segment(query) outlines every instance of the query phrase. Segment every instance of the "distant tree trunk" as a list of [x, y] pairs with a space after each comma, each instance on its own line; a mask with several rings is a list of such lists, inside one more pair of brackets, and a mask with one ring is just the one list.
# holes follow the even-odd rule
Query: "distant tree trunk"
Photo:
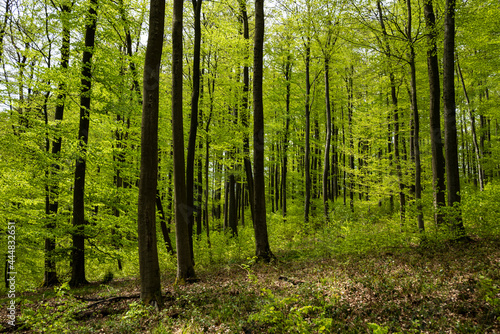
[[281, 190], [281, 194], [282, 216], [286, 218], [287, 208], [287, 192], [288, 152], [288, 140], [290, 120], [290, 111], [291, 89], [291, 79], [292, 69], [291, 58], [291, 54], [288, 54], [286, 62], [284, 67], [286, 84], [286, 106], [285, 113], [286, 111], [285, 130], [283, 142], [283, 154], [282, 171]]
[[192, 0], [194, 15], [194, 39], [193, 62], [193, 87], [191, 99], [191, 116], [186, 165], [186, 190], [188, 213], [189, 245], [193, 263], [194, 265], [193, 237], [194, 215], [195, 210], [194, 203], [194, 170], [195, 160], [196, 142], [198, 123], [199, 97], [200, 91], [200, 80], [201, 74], [200, 70], [201, 38], [201, 16], [202, 0]]
[[165, 0], [152, 0], [150, 4], [149, 32], [145, 60], [143, 82], [143, 97], [141, 143], [141, 161], [138, 206], [138, 225], [139, 259], [141, 286], [141, 299], [146, 305], [155, 304], [161, 307], [162, 303], [160, 273], [157, 250], [156, 219], [158, 164], [158, 120], [160, 69], [163, 40], [165, 8]]
[[90, 0], [87, 19], [87, 23], [85, 29], [85, 47], [83, 54], [81, 76], [80, 111], [80, 118], [77, 149], [79, 155], [76, 161], [73, 202], [73, 223], [74, 231], [72, 237], [73, 248], [72, 251], [72, 274], [70, 282], [70, 287], [76, 287], [88, 283], [85, 277], [85, 233], [84, 229], [85, 221], [85, 209], [84, 196], [85, 188], [86, 158], [89, 128], [92, 76], [92, 60], [95, 38], [97, 15], [97, 0]]
[[443, 152], [443, 146], [441, 134], [440, 119], [440, 90], [439, 67], [436, 42], [437, 35], [434, 10], [433, 9], [432, 0], [426, 0], [424, 3], [424, 13], [426, 22], [428, 41], [427, 61], [428, 65], [428, 71], [430, 95], [430, 129], [431, 139], [432, 161], [433, 182], [435, 214], [435, 221], [439, 226], [443, 221], [443, 213], [440, 211], [445, 204], [445, 162]]
[[311, 191], [310, 158], [310, 86], [310, 39], [308, 36], [305, 45], [306, 56], [305, 59], [305, 73], [306, 86], [305, 109], [305, 145], [304, 164], [305, 182], [304, 217], [304, 221], [307, 223], [309, 220], [309, 216], [311, 197]]
[[322, 181], [323, 185], [323, 193], [324, 215], [327, 222], [329, 221], [329, 207], [328, 202], [329, 196], [328, 191], [329, 175], [330, 161], [329, 163], [330, 155], [331, 133], [331, 119], [330, 92], [329, 69], [329, 58], [325, 57], [324, 63], [325, 79], [325, 101], [326, 123], [326, 138], [325, 142], [324, 163], [323, 177]]
[[[455, 88], [454, 76], [455, 72], [455, 0], [446, 0], [443, 59], [443, 101], [444, 117], [445, 139], [445, 150], [446, 172], [448, 191], [448, 206], [453, 207], [460, 204], [461, 200], [460, 189], [460, 180], [458, 158], [458, 147], [456, 121]], [[454, 231], [460, 235], [464, 235], [465, 231], [462, 219], [461, 208], [457, 207], [457, 211], [450, 222]]]
[[[348, 118], [349, 144], [349, 148], [351, 152], [349, 155], [349, 170], [350, 168], [349, 177], [349, 190], [350, 208], [351, 212], [354, 212], [354, 192], [355, 188], [354, 179], [354, 142], [352, 125], [353, 109], [353, 81], [354, 67], [355, 66], [351, 65], [348, 72], [348, 77], [346, 80], [347, 97], [348, 101], [347, 106]], [[345, 199], [344, 202], [345, 205]]]
[[391, 101], [393, 108], [393, 116], [394, 130], [393, 134], [394, 142], [394, 161], [396, 166], [396, 170], [399, 183], [400, 213], [400, 219], [403, 223], [405, 216], [405, 203], [404, 184], [402, 180], [402, 175], [400, 158], [399, 139], [399, 112], [397, 90], [395, 78], [391, 63], [393, 55], [388, 39], [388, 35], [386, 29], [380, 0], [377, 0], [377, 6], [380, 26], [381, 26], [384, 45], [385, 49], [385, 53], [387, 57], [389, 70], [389, 75], [391, 90]]
[[[45, 264], [44, 281], [43, 286], [46, 287], [57, 285], [59, 281], [57, 277], [55, 261], [53, 259], [53, 253], [55, 249], [55, 239], [52, 235], [56, 226], [55, 222], [58, 210], [58, 206], [59, 186], [56, 179], [49, 187], [48, 197], [47, 214], [55, 217], [50, 217], [51, 222], [47, 224], [47, 228], [51, 236], [45, 239]], [[70, 49], [70, 32], [69, 23], [66, 16], [71, 12], [71, 7], [64, 5], [60, 9], [63, 17], [62, 24], [62, 43], [60, 51], [61, 55], [61, 59], [60, 66], [63, 71], [67, 70], [69, 65]], [[60, 123], [63, 119], [66, 95], [66, 84], [63, 80], [59, 85], [59, 93], [57, 97], [57, 102], [55, 112], [55, 121]], [[61, 151], [62, 141], [62, 136], [59, 136], [52, 144], [52, 149], [51, 153], [54, 159], [59, 159], [58, 157]], [[60, 164], [57, 162], [52, 165], [51, 178], [54, 179], [60, 170]]]
[[193, 213], [193, 208], [187, 205], [187, 197], [185, 183], [184, 144], [183, 123], [183, 43], [182, 39], [183, 29], [183, 0], [174, 0], [173, 5], [172, 38], [172, 125], [173, 147], [174, 183], [175, 211], [176, 240], [177, 256], [177, 275], [176, 282], [181, 285], [187, 280], [195, 278], [194, 264], [191, 249], [189, 227], [189, 218]]
[[[249, 135], [245, 131], [243, 139], [244, 165], [247, 182], [248, 193], [249, 192], [251, 212], [252, 222], [254, 219], [254, 204], [253, 200], [254, 196], [254, 185], [250, 155]], [[246, 61], [243, 70], [243, 90], [242, 107], [241, 118], [242, 124], [245, 128], [249, 128], [248, 119], [248, 104], [249, 84], [250, 80], [249, 75], [249, 67]], [[243, 25], [243, 36], [246, 41], [249, 41], [249, 22], [247, 12], [246, 0], [239, 0], [241, 18]], [[248, 59], [248, 55], [245, 55], [245, 59]]]
[[237, 221], [237, 214], [236, 191], [236, 182], [233, 168], [231, 169], [229, 177], [229, 181], [227, 182], [228, 190], [227, 212], [228, 220], [228, 226], [231, 230], [232, 236], [238, 236]]
[[160, 224], [166, 248], [167, 248], [168, 253], [173, 254], [174, 254], [174, 250], [171, 241], [169, 234], [170, 233], [170, 229], [167, 225], [166, 220], [167, 222], [167, 216], [162, 204], [162, 200], [160, 194], [160, 193], [157, 189], [156, 196], [156, 207], [160, 214]]
[[268, 262], [274, 257], [269, 246], [266, 217], [265, 177], [264, 174], [264, 120], [263, 97], [263, 55], [264, 33], [264, 0], [255, 0], [255, 28], [254, 51], [254, 77], [253, 84], [254, 118], [254, 210], [254, 228], [256, 248], [256, 257], [260, 260]]
[[408, 20], [407, 35], [410, 50], [409, 55], [410, 74], [411, 80], [410, 88], [411, 106], [413, 121], [413, 148], [415, 163], [415, 195], [417, 214], [417, 224], [420, 231], [424, 233], [425, 227], [423, 217], [421, 198], [421, 193], [422, 189], [421, 184], [421, 169], [419, 137], [419, 114], [417, 102], [417, 90], [416, 77], [415, 58], [414, 39], [411, 32], [412, 20], [411, 0], [406, 0]]

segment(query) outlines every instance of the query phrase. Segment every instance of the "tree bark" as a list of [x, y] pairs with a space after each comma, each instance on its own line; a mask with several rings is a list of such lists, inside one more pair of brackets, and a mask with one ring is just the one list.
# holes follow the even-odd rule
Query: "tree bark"
[[285, 130], [283, 142], [283, 154], [282, 169], [281, 190], [281, 194], [282, 216], [286, 218], [287, 210], [287, 188], [288, 156], [288, 140], [290, 121], [290, 112], [291, 90], [291, 79], [292, 69], [291, 58], [291, 54], [288, 54], [286, 62], [284, 68], [284, 74], [286, 82], [286, 106], [285, 113], [286, 111]]
[[72, 253], [72, 275], [69, 283], [71, 287], [76, 287], [88, 283], [85, 277], [85, 233], [84, 229], [85, 223], [85, 205], [84, 200], [86, 165], [86, 158], [89, 130], [90, 112], [92, 77], [92, 59], [95, 39], [97, 16], [97, 0], [90, 0], [87, 16], [87, 23], [85, 29], [85, 47], [82, 59], [80, 103], [80, 118], [77, 149], [79, 155], [76, 161], [73, 202], [73, 227], [72, 242], [73, 246]]
[[183, 0], [174, 0], [173, 7], [172, 36], [172, 126], [173, 144], [174, 178], [175, 216], [177, 259], [177, 274], [176, 283], [183, 284], [187, 280], [195, 278], [195, 274], [191, 251], [189, 227], [189, 218], [193, 213], [193, 207], [187, 205], [187, 197], [185, 179], [184, 143], [183, 124], [183, 43], [182, 39], [183, 27]]
[[455, 83], [454, 79], [455, 67], [455, 0], [446, 0], [446, 8], [444, 38], [443, 61], [443, 100], [444, 118], [445, 140], [445, 152], [446, 172], [448, 191], [448, 203], [449, 208], [457, 206], [450, 223], [453, 230], [460, 235], [464, 235], [465, 231], [461, 215], [461, 209], [459, 206], [461, 201], [460, 190], [460, 180], [458, 158], [458, 147], [456, 121], [455, 90]]
[[[62, 136], [60, 135], [53, 141], [51, 153], [53, 158], [57, 160], [52, 166], [51, 175], [51, 183], [48, 190], [47, 207], [46, 213], [51, 216], [54, 215], [54, 217], [49, 217], [50, 222], [47, 225], [48, 232], [51, 236], [45, 239], [45, 264], [44, 281], [43, 286], [48, 287], [56, 285], [59, 283], [56, 270], [56, 264], [53, 258], [53, 253], [55, 250], [55, 239], [52, 235], [53, 231], [56, 227], [57, 214], [59, 204], [58, 200], [59, 194], [59, 186], [57, 180], [55, 180], [60, 169], [59, 158], [62, 145]], [[60, 49], [61, 57], [60, 68], [64, 71], [68, 70], [70, 53], [70, 32], [68, 18], [72, 8], [66, 4], [60, 7], [62, 22], [62, 44]], [[66, 84], [63, 80], [59, 85], [56, 108], [55, 109], [55, 121], [59, 122], [63, 120], [66, 96]]]
[[[245, 132], [243, 140], [244, 166], [246, 176], [248, 192], [249, 192], [252, 222], [254, 219], [255, 213], [253, 200], [254, 196], [254, 185], [251, 161], [250, 158], [250, 153], [249, 136], [247, 132]], [[247, 54], [245, 57], [245, 64], [243, 67], [243, 90], [242, 107], [241, 118], [242, 124], [245, 128], [249, 128], [248, 119], [249, 108], [248, 107], [248, 99], [250, 78], [249, 73], [249, 68], [247, 60], [249, 58]], [[249, 22], [248, 18], [246, 0], [239, 0], [241, 18], [243, 25], [243, 37], [245, 41], [249, 41]]]
[[145, 59], [143, 82], [143, 96], [141, 142], [141, 161], [138, 206], [138, 227], [139, 257], [141, 288], [141, 299], [146, 305], [155, 304], [161, 307], [162, 303], [160, 273], [157, 249], [156, 219], [158, 165], [158, 121], [159, 99], [160, 69], [163, 41], [165, 6], [165, 0], [152, 0], [150, 6], [149, 31]]
[[431, 140], [432, 162], [433, 183], [435, 214], [435, 221], [437, 225], [443, 224], [443, 217], [442, 208], [445, 204], [445, 162], [443, 152], [443, 146], [441, 134], [440, 117], [440, 90], [439, 67], [437, 55], [437, 47], [436, 43], [437, 35], [434, 10], [432, 0], [426, 0], [424, 3], [424, 13], [426, 22], [428, 43], [427, 59], [430, 96], [430, 130]]
[[310, 157], [310, 85], [310, 42], [310, 38], [306, 36], [305, 49], [306, 52], [305, 65], [306, 95], [305, 100], [305, 147], [304, 162], [305, 184], [304, 214], [304, 221], [307, 223], [309, 220], [309, 216], [311, 197], [311, 192]]
[[423, 219], [421, 196], [422, 187], [421, 186], [421, 167], [419, 137], [419, 122], [419, 114], [417, 102], [417, 88], [416, 79], [415, 56], [414, 41], [411, 30], [412, 22], [412, 15], [411, 0], [406, 0], [408, 20], [407, 35], [410, 50], [409, 54], [410, 76], [411, 83], [410, 84], [411, 107], [413, 120], [413, 147], [415, 166], [415, 197], [417, 213], [417, 226], [421, 232], [425, 232], [425, 227]]
[[192, 0], [194, 15], [194, 39], [193, 62], [193, 73], [192, 77], [193, 83], [193, 87], [191, 99], [191, 113], [190, 128], [186, 164], [186, 186], [187, 206], [189, 208], [188, 222], [190, 250], [193, 264], [194, 264], [193, 236], [194, 216], [195, 209], [194, 204], [194, 171], [196, 144], [196, 140], [198, 124], [199, 96], [200, 94], [200, 74], [201, 34], [201, 16], [202, 0]]
[[254, 72], [253, 91], [254, 113], [254, 207], [255, 211], [254, 224], [254, 228], [256, 248], [256, 257], [260, 260], [268, 262], [274, 257], [269, 246], [266, 217], [266, 206], [264, 164], [264, 123], [263, 92], [262, 88], [263, 82], [263, 55], [264, 33], [264, 0], [255, 0], [255, 27], [254, 50]]
[[324, 166], [322, 184], [323, 182], [323, 193], [324, 215], [327, 222], [329, 221], [329, 203], [328, 205], [329, 196], [328, 191], [330, 160], [331, 130], [331, 117], [330, 94], [329, 67], [329, 58], [325, 57], [324, 61], [325, 81], [325, 96], [326, 130], [325, 150], [324, 155]]

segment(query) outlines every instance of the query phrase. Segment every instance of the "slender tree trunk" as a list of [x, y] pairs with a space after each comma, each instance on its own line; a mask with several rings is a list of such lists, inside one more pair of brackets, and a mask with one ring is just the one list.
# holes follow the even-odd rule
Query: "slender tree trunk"
[[97, 15], [97, 0], [90, 0], [85, 31], [85, 49], [83, 53], [81, 76], [80, 117], [77, 150], [80, 153], [76, 161], [73, 202], [73, 223], [74, 231], [72, 237], [73, 248], [72, 251], [72, 274], [70, 282], [70, 287], [75, 287], [88, 283], [85, 277], [85, 234], [84, 230], [85, 222], [85, 205], [84, 200], [86, 165], [86, 158], [89, 128], [92, 76], [92, 60], [95, 38]]
[[4, 15], [2, 24], [0, 27], [0, 61], [2, 61], [4, 48], [4, 43], [3, 43], [6, 31], [9, 18], [10, 14], [10, 6], [11, 0], [6, 0], [5, 3]]
[[467, 107], [471, 124], [471, 129], [472, 137], [476, 159], [477, 160], [478, 176], [480, 191], [484, 191], [483, 170], [481, 162], [482, 158], [482, 153], [479, 146], [477, 138], [477, 133], [475, 123], [475, 118], [473, 114], [473, 110], [471, 108], [469, 97], [466, 88], [465, 83], [460, 66], [457, 59], [457, 69], [458, 75], [462, 84], [464, 95], [467, 103]]
[[174, 250], [172, 244], [169, 234], [170, 233], [170, 229], [167, 225], [167, 216], [162, 204], [162, 200], [160, 194], [160, 193], [157, 189], [156, 196], [156, 207], [160, 214], [160, 225], [165, 245], [169, 254], [174, 254]]
[[323, 193], [324, 215], [327, 222], [329, 221], [329, 206], [328, 202], [329, 196], [328, 191], [330, 160], [331, 129], [331, 120], [330, 97], [330, 91], [329, 68], [329, 61], [328, 57], [325, 57], [324, 69], [325, 73], [325, 100], [326, 122], [326, 135], [324, 157], [324, 162], [323, 177], [322, 181], [323, 185]]
[[435, 221], [439, 226], [443, 221], [443, 217], [442, 208], [445, 204], [445, 162], [443, 152], [443, 146], [441, 134], [440, 117], [440, 90], [439, 67], [437, 53], [437, 47], [436, 43], [437, 35], [434, 10], [433, 9], [432, 0], [425, 0], [424, 5], [424, 13], [426, 22], [428, 41], [427, 61], [428, 67], [429, 86], [430, 94], [430, 129], [431, 139], [432, 161], [433, 182], [435, 214]]
[[410, 88], [411, 106], [413, 121], [413, 147], [415, 166], [415, 195], [417, 214], [417, 224], [420, 231], [424, 233], [425, 229], [423, 218], [421, 196], [422, 189], [421, 182], [421, 163], [420, 158], [419, 119], [419, 114], [417, 102], [417, 88], [416, 79], [415, 56], [414, 41], [411, 30], [412, 22], [412, 15], [411, 0], [406, 0], [408, 20], [407, 35], [410, 50], [409, 55], [410, 75], [411, 81]]
[[254, 77], [253, 84], [254, 118], [254, 211], [254, 228], [256, 248], [256, 257], [260, 260], [268, 262], [274, 257], [269, 246], [266, 217], [265, 179], [264, 172], [264, 120], [263, 97], [263, 55], [264, 33], [264, 0], [255, 0], [255, 28], [254, 51]]
[[194, 168], [195, 162], [196, 140], [198, 124], [199, 97], [200, 91], [200, 74], [201, 34], [201, 16], [202, 0], [192, 0], [194, 15], [194, 39], [193, 62], [193, 87], [191, 99], [191, 116], [186, 165], [186, 190], [187, 202], [186, 204], [189, 209], [186, 211], [188, 214], [189, 245], [193, 264], [194, 264], [193, 236], [194, 216], [195, 209], [194, 204]]
[[187, 280], [195, 278], [193, 256], [191, 253], [191, 248], [189, 228], [189, 218], [193, 213], [193, 207], [187, 205], [187, 198], [185, 178], [183, 119], [183, 43], [182, 39], [183, 29], [183, 0], [174, 0], [173, 5], [172, 38], [172, 123], [173, 145], [174, 175], [175, 217], [176, 235], [177, 261], [177, 275], [176, 282], [181, 285]]
[[286, 61], [285, 66], [286, 93], [286, 106], [285, 113], [286, 111], [285, 130], [283, 142], [283, 151], [282, 174], [281, 186], [282, 216], [286, 218], [287, 210], [287, 189], [288, 157], [288, 140], [290, 121], [290, 111], [291, 89], [291, 78], [292, 70], [291, 59], [291, 55], [289, 54]]
[[[44, 281], [43, 286], [48, 287], [56, 285], [59, 281], [57, 277], [55, 261], [53, 259], [53, 253], [55, 250], [55, 239], [52, 235], [56, 225], [55, 221], [57, 216], [58, 208], [59, 185], [55, 179], [60, 169], [60, 164], [57, 162], [52, 165], [51, 176], [52, 180], [54, 180], [49, 188], [48, 197], [49, 195], [47, 214], [55, 216], [48, 219], [53, 221], [46, 225], [51, 236], [45, 239], [45, 264]], [[68, 18], [72, 8], [64, 4], [60, 9], [61, 10], [63, 31], [62, 30], [61, 61], [60, 65], [62, 70], [66, 71], [69, 65], [70, 49], [70, 32]], [[59, 122], [63, 120], [66, 96], [66, 84], [63, 80], [59, 85], [59, 93], [57, 97], [57, 102], [55, 112], [55, 121]], [[58, 157], [61, 151], [62, 141], [62, 136], [59, 136], [52, 144], [52, 154], [53, 158], [59, 160]]]
[[[461, 200], [460, 189], [460, 180], [458, 160], [458, 147], [456, 121], [455, 90], [455, 83], [454, 79], [455, 69], [455, 0], [446, 0], [446, 8], [444, 38], [443, 61], [443, 101], [444, 117], [445, 139], [445, 150], [446, 172], [448, 191], [448, 206], [453, 207], [460, 204]], [[454, 231], [461, 235], [465, 234], [465, 231], [461, 215], [461, 207], [456, 207], [457, 211], [450, 222]]]
[[162, 303], [160, 273], [157, 250], [156, 217], [158, 166], [158, 121], [159, 99], [160, 68], [163, 43], [165, 4], [164, 0], [152, 0], [150, 4], [149, 32], [145, 60], [143, 82], [143, 97], [141, 143], [141, 161], [138, 206], [138, 225], [139, 259], [141, 286], [141, 299], [146, 305], [155, 304], [161, 307]]
[[[252, 221], [254, 220], [254, 204], [253, 200], [254, 196], [254, 185], [250, 155], [250, 149], [248, 132], [244, 132], [243, 143], [244, 165], [248, 191], [251, 199], [250, 202]], [[249, 55], [245, 55], [245, 64], [243, 67], [243, 90], [242, 107], [241, 118], [242, 124], [245, 128], [249, 129], [248, 117], [249, 109], [248, 105], [249, 85], [250, 81], [248, 61]], [[248, 18], [246, 0], [239, 0], [241, 18], [243, 25], [243, 38], [247, 41], [249, 41], [249, 22]]]
[[305, 43], [306, 59], [305, 57], [306, 86], [305, 109], [305, 147], [304, 164], [305, 182], [304, 217], [304, 221], [307, 223], [309, 220], [309, 216], [311, 197], [311, 190], [310, 159], [310, 85], [310, 38], [308, 37]]
[[350, 152], [349, 157], [349, 170], [350, 168], [349, 177], [349, 200], [350, 208], [351, 212], [354, 212], [354, 193], [355, 189], [354, 178], [354, 160], [354, 138], [352, 126], [353, 120], [353, 81], [354, 67], [352, 64], [350, 67], [346, 84], [347, 84], [348, 103], [347, 106], [348, 115], [349, 145]]

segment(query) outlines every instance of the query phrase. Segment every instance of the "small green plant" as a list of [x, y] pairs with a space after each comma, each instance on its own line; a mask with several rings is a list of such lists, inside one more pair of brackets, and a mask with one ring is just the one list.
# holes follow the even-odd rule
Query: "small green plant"
[[70, 333], [75, 331], [72, 328], [78, 323], [75, 319], [76, 315], [85, 308], [85, 304], [69, 294], [68, 295], [69, 287], [68, 283], [64, 283], [61, 286], [53, 288], [56, 294], [56, 298], [53, 302], [48, 301], [41, 304], [36, 310], [29, 307], [24, 308], [19, 319], [22, 324], [22, 329], [30, 329], [36, 333], [57, 333], [55, 332]]
[[499, 284], [492, 279], [481, 275], [479, 278], [480, 292], [484, 299], [488, 304], [492, 306], [494, 312], [497, 317], [497, 320], [500, 320], [500, 288]]
[[299, 296], [295, 295], [283, 298], [276, 297], [270, 289], [262, 289], [261, 295], [265, 303], [259, 312], [252, 314], [249, 318], [249, 320], [267, 328], [267, 332], [272, 333], [327, 333], [331, 330], [333, 323], [333, 319], [328, 317], [326, 309], [329, 306], [324, 303], [326, 306], [307, 305], [301, 305]]
[[257, 257], [256, 256], [252, 257], [248, 257], [246, 263], [243, 263], [239, 266], [247, 272], [247, 276], [251, 283], [256, 284], [258, 283], [258, 279], [253, 270], [252, 267], [255, 263], [257, 259]]
[[374, 334], [385, 334], [389, 333], [389, 327], [387, 326], [381, 326], [375, 323], [367, 323], [368, 327], [372, 332]]

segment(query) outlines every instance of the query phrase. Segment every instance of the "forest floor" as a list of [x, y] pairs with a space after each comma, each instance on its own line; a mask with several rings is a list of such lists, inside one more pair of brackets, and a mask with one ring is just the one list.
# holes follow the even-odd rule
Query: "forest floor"
[[310, 257], [307, 250], [283, 252], [277, 255], [278, 260], [270, 264], [255, 263], [250, 259], [244, 263], [235, 263], [197, 269], [199, 282], [174, 287], [175, 273], [167, 274], [163, 281], [164, 307], [160, 311], [139, 303], [139, 282], [135, 279], [118, 279], [106, 284], [98, 283], [75, 290], [62, 288], [25, 293], [18, 311], [17, 326], [13, 328], [7, 325], [6, 299], [2, 300], [1, 319], [3, 332], [33, 333], [43, 332], [78, 333], [397, 333], [500, 333], [500, 238], [475, 238], [466, 242], [444, 242], [437, 245], [392, 249], [370, 253], [331, 254], [323, 257]]

